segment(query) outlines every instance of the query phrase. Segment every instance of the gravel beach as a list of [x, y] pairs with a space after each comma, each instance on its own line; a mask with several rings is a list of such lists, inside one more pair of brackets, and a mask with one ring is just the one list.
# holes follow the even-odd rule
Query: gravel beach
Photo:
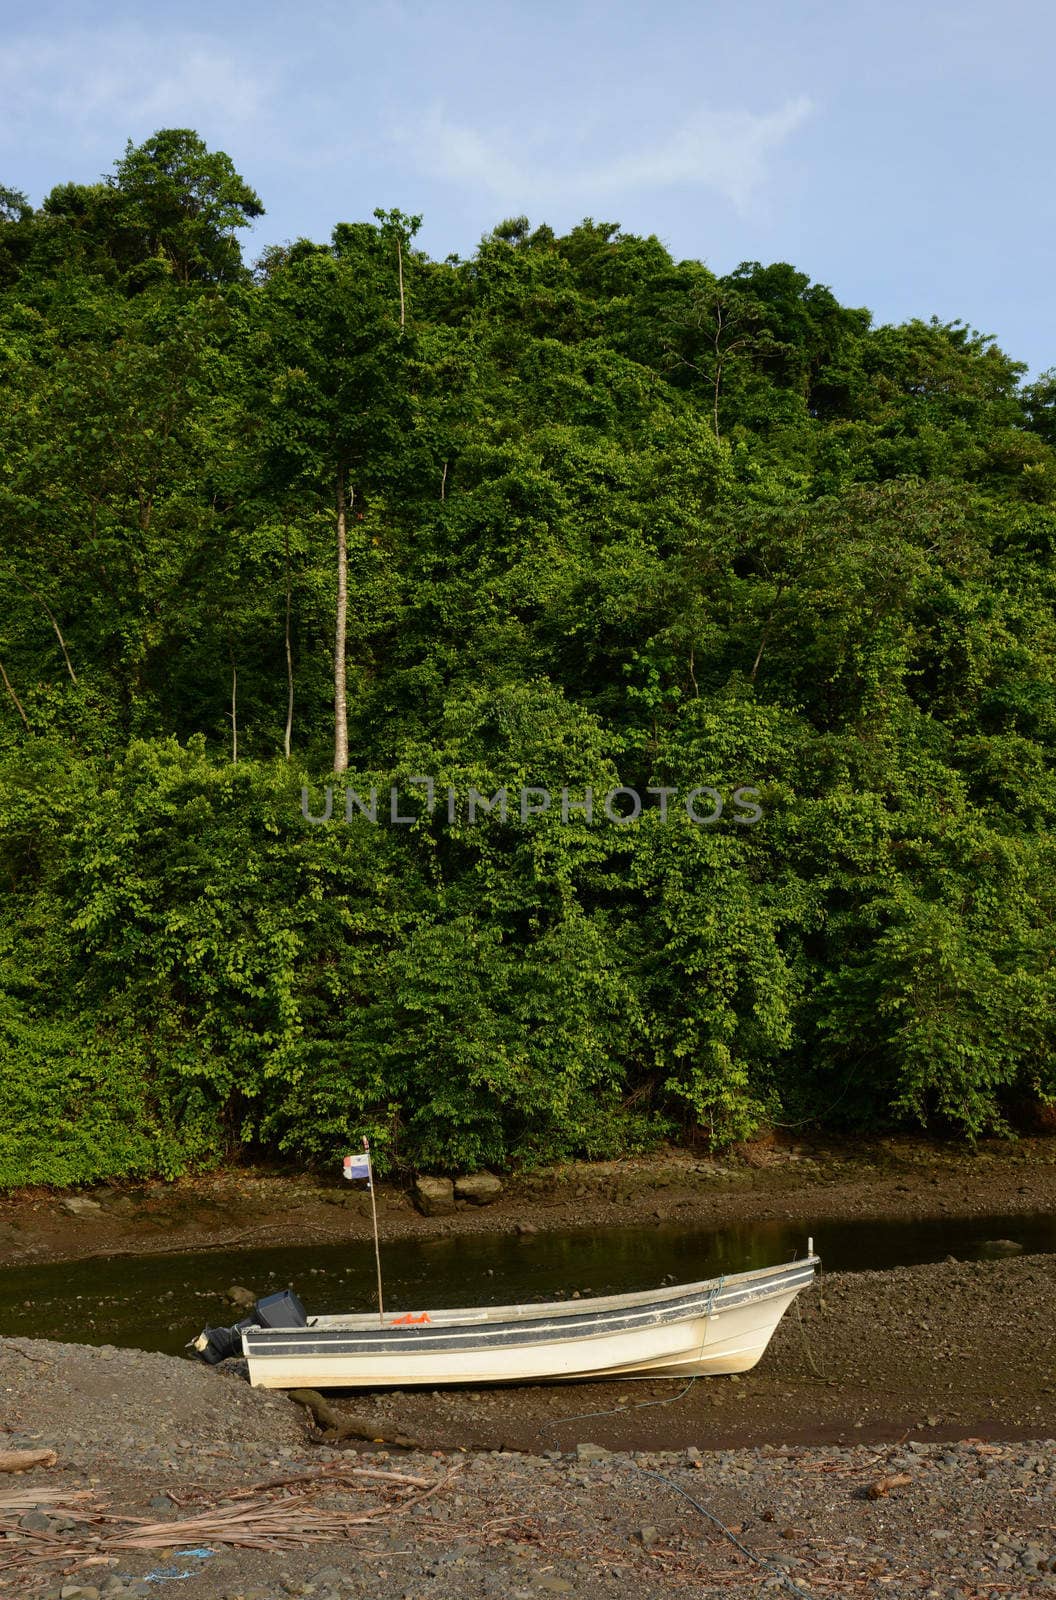
[[[471, 1596], [750, 1595], [998, 1597], [1056, 1593], [1056, 1261], [1046, 1256], [828, 1277], [784, 1322], [758, 1369], [739, 1380], [571, 1386], [504, 1391], [356, 1396], [383, 1433], [402, 1427], [422, 1448], [331, 1449], [314, 1437], [306, 1412], [285, 1397], [251, 1390], [237, 1372], [159, 1355], [21, 1339], [0, 1341], [0, 1449], [54, 1449], [55, 1465], [0, 1479], [0, 1595], [69, 1600], [171, 1595], [183, 1600], [278, 1600], [282, 1597], [448, 1600]], [[260, 1540], [277, 1527], [299, 1542], [285, 1548], [238, 1549], [216, 1531], [252, 1511]], [[134, 1547], [145, 1526], [151, 1549]]]

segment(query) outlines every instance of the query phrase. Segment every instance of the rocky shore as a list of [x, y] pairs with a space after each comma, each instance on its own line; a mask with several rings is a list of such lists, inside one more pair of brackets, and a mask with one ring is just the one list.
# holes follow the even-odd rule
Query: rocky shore
[[[821, 1223], [867, 1218], [930, 1219], [1056, 1212], [1056, 1137], [1011, 1141], [989, 1140], [970, 1148], [905, 1138], [864, 1141], [760, 1141], [716, 1160], [673, 1149], [642, 1159], [577, 1164], [480, 1183], [480, 1173], [454, 1187], [450, 1205], [430, 1210], [411, 1188], [378, 1184], [379, 1223], [383, 1241], [451, 1235], [646, 1225], [658, 1221], [704, 1227], [794, 1217]], [[14, 1265], [117, 1255], [367, 1239], [371, 1229], [369, 1198], [341, 1181], [340, 1170], [318, 1176], [261, 1169], [232, 1168], [197, 1178], [104, 1186], [87, 1193], [24, 1192], [0, 1197], [0, 1264]]]
[[1046, 1256], [831, 1277], [785, 1320], [760, 1367], [740, 1380], [704, 1379], [689, 1388], [657, 1383], [363, 1397], [383, 1434], [398, 1422], [422, 1448], [333, 1450], [315, 1436], [306, 1412], [285, 1397], [250, 1390], [235, 1370], [209, 1370], [174, 1357], [19, 1339], [0, 1341], [0, 1416], [4, 1450], [53, 1449], [56, 1464], [0, 1480], [0, 1596], [76, 1600], [173, 1595], [181, 1600], [272, 1600], [301, 1594], [319, 1600], [459, 1600], [463, 1597], [623, 1596], [878, 1595], [966, 1600], [1056, 1593], [1055, 1261]]

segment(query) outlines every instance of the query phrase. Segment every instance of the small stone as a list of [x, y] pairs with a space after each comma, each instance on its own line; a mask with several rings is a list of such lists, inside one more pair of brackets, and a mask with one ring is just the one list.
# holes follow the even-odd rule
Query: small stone
[[67, 1197], [60, 1201], [60, 1208], [68, 1214], [77, 1217], [84, 1217], [102, 1214], [102, 1206], [97, 1202], [84, 1197]]
[[349, 1575], [332, 1566], [322, 1569], [315, 1574], [312, 1581], [318, 1586], [324, 1586], [332, 1588], [348, 1585], [353, 1581]]
[[237, 1285], [231, 1285], [225, 1293], [225, 1299], [237, 1308], [250, 1310], [256, 1304], [257, 1296], [251, 1289]]
[[41, 1511], [30, 1511], [19, 1518], [19, 1526], [31, 1531], [46, 1532], [54, 1531], [54, 1520]]
[[577, 1460], [581, 1463], [589, 1463], [607, 1460], [611, 1453], [605, 1448], [593, 1443], [584, 1442], [577, 1444], [576, 1449]]
[[653, 1548], [659, 1540], [659, 1533], [655, 1526], [647, 1525], [636, 1530], [634, 1536], [645, 1549]]
[[562, 1594], [572, 1594], [574, 1585], [557, 1575], [549, 1574], [544, 1574], [535, 1579], [535, 1587], [547, 1593]]

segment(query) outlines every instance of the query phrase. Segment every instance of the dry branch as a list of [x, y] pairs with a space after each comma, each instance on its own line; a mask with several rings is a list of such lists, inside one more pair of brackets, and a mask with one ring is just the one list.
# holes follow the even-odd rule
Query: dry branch
[[419, 1491], [366, 1510], [347, 1511], [322, 1509], [313, 1502], [312, 1489], [333, 1487], [337, 1475], [326, 1471], [313, 1476], [303, 1492], [275, 1496], [233, 1506], [215, 1506], [187, 1519], [158, 1521], [108, 1513], [99, 1507], [71, 1511], [71, 1515], [91, 1524], [96, 1537], [75, 1539], [23, 1528], [19, 1522], [0, 1519], [0, 1568], [8, 1569], [46, 1562], [76, 1563], [110, 1552], [143, 1549], [164, 1549], [183, 1544], [223, 1544], [264, 1550], [290, 1548], [322, 1541], [345, 1540], [387, 1518], [399, 1516], [446, 1487], [461, 1469], [461, 1461], [444, 1475], [433, 1480], [361, 1469], [364, 1475], [385, 1479], [381, 1486], [393, 1492], [400, 1487]]

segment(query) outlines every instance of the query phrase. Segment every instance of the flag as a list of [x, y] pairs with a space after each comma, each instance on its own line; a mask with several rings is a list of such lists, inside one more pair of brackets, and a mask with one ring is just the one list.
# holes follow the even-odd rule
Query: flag
[[346, 1155], [343, 1160], [343, 1177], [348, 1180], [363, 1179], [370, 1179], [370, 1169], [369, 1156], [365, 1153], [358, 1155]]

